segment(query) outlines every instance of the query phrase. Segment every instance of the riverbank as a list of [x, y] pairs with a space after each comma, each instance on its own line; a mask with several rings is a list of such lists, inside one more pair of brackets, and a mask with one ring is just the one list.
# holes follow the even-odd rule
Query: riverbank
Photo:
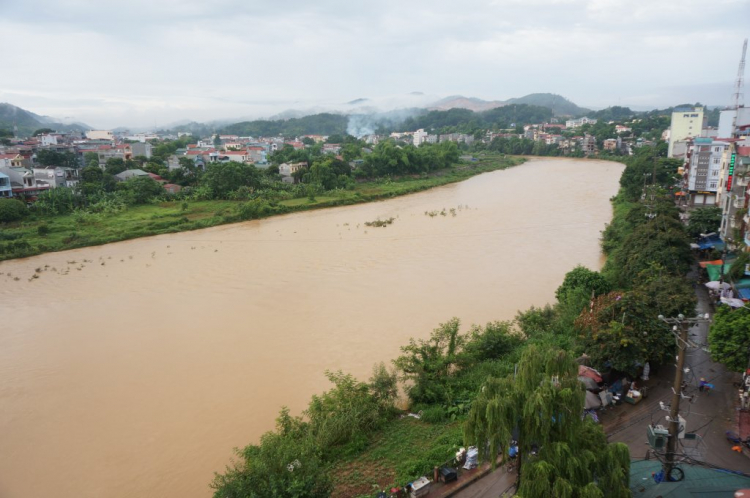
[[473, 176], [522, 164], [527, 159], [500, 155], [484, 155], [478, 157], [478, 161], [458, 164], [451, 168], [420, 176], [408, 176], [395, 179], [382, 179], [356, 184], [353, 189], [328, 191], [316, 196], [291, 199], [274, 202], [260, 198], [245, 202], [224, 200], [163, 202], [129, 207], [121, 212], [106, 214], [77, 213], [57, 216], [43, 216], [4, 226], [0, 236], [0, 261], [120, 241], [161, 234], [183, 232], [277, 215], [323, 208], [369, 202], [405, 195], [464, 180]]

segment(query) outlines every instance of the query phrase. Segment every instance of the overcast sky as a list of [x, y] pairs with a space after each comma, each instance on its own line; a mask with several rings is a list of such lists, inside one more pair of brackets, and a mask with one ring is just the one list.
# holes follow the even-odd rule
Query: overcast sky
[[[750, 35], [750, 0], [527, 0], [463, 1], [243, 0], [0, 0], [0, 99], [40, 114], [86, 122], [94, 127], [151, 126], [182, 120], [209, 120], [268, 116], [287, 109], [329, 108], [363, 96], [381, 107], [396, 107], [456, 94], [500, 101], [534, 92], [558, 93], [583, 106], [599, 108], [614, 105], [656, 107], [699, 101], [712, 105], [729, 104], [744, 38]], [[424, 92], [424, 97], [409, 96], [410, 92]]]

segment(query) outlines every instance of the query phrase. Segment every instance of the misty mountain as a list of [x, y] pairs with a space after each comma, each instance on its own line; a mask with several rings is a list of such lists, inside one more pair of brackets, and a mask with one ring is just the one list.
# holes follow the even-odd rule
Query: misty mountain
[[223, 134], [233, 134], [243, 136], [276, 136], [281, 135], [289, 137], [314, 134], [329, 135], [346, 133], [349, 120], [348, 115], [328, 113], [321, 113], [302, 117], [277, 120], [258, 120], [236, 123], [225, 127], [218, 131]]
[[18, 129], [19, 135], [23, 136], [32, 134], [35, 131], [42, 128], [49, 128], [59, 132], [83, 132], [92, 128], [82, 123], [71, 123], [65, 124], [46, 116], [41, 116], [8, 103], [0, 103], [0, 129], [5, 129], [12, 130], [15, 125]]
[[507, 103], [500, 101], [487, 101], [477, 98], [457, 95], [444, 98], [432, 104], [427, 108], [431, 110], [467, 109], [473, 111], [484, 111], [500, 107], [501, 107]]
[[586, 108], [581, 107], [561, 96], [556, 94], [546, 93], [533, 93], [523, 97], [510, 99], [505, 102], [507, 104], [525, 104], [549, 108], [555, 116], [582, 116], [592, 111]]

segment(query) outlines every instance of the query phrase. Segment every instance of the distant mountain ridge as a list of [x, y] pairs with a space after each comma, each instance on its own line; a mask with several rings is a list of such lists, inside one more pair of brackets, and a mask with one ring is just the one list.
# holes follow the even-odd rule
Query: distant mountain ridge
[[507, 102], [497, 101], [487, 101], [477, 98], [457, 95], [447, 97], [436, 102], [429, 106], [428, 107], [429, 110], [449, 110], [455, 108], [467, 109], [476, 112], [480, 112], [504, 106]]
[[527, 104], [550, 108], [555, 116], [576, 116], [588, 114], [593, 110], [581, 107], [562, 96], [556, 94], [546, 93], [534, 93], [522, 97], [509, 99], [505, 104]]
[[55, 119], [45, 116], [41, 116], [8, 103], [0, 103], [0, 129], [13, 130], [15, 125], [18, 129], [18, 133], [22, 135], [28, 135], [41, 128], [49, 128], [61, 132], [81, 132], [91, 129], [89, 126], [82, 123], [76, 123], [66, 124], [55, 121]]
[[480, 112], [512, 104], [527, 104], [551, 109], [555, 116], [578, 116], [591, 112], [591, 110], [579, 106], [567, 99], [557, 94], [545, 93], [536, 93], [517, 98], [513, 98], [506, 101], [486, 101], [478, 98], [459, 96], [461, 95], [447, 97], [436, 102], [427, 107], [431, 110], [447, 110], [455, 108], [465, 109]]

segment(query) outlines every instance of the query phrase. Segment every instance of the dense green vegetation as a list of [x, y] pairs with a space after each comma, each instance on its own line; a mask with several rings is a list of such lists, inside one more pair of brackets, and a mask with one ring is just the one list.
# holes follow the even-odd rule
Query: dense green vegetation
[[[607, 444], [605, 435], [599, 426], [589, 418], [580, 416], [586, 392], [578, 378], [578, 364], [570, 353], [528, 346], [520, 358], [517, 375], [488, 379], [474, 401], [465, 428], [465, 439], [481, 449], [488, 442], [486, 458], [493, 459], [496, 454], [504, 454], [516, 432], [522, 471], [518, 495], [526, 497], [576, 496], [589, 497], [630, 497], [629, 484], [629, 469], [630, 457], [628, 447], [621, 443]], [[538, 454], [532, 453], [533, 446], [539, 448]]]
[[430, 111], [424, 114], [408, 118], [399, 126], [397, 131], [407, 131], [419, 129], [442, 132], [458, 132], [471, 133], [480, 129], [503, 129], [526, 124], [548, 122], [552, 117], [552, 110], [546, 107], [523, 104], [512, 104], [486, 111], [476, 112], [469, 110], [456, 108], [444, 111]]
[[349, 116], [341, 114], [322, 113], [298, 118], [293, 118], [285, 120], [260, 120], [236, 123], [221, 129], [221, 134], [234, 134], [242, 136], [281, 136], [290, 137], [315, 134], [323, 135], [344, 134], [348, 126]]
[[722, 363], [731, 371], [740, 372], [750, 367], [748, 363], [748, 356], [750, 352], [750, 311], [746, 308], [734, 310], [727, 306], [721, 306], [713, 316], [713, 322], [710, 329], [709, 340], [712, 360]]
[[[5, 222], [0, 240], [0, 260], [130, 239], [144, 236], [185, 231], [297, 211], [365, 202], [407, 194], [462, 180], [478, 174], [519, 164], [524, 160], [485, 154], [476, 162], [454, 165], [438, 170], [415, 175], [387, 177], [360, 182], [350, 180], [345, 188], [325, 189], [325, 179], [313, 176], [309, 183], [285, 184], [249, 166], [227, 163], [216, 166], [205, 184], [185, 189], [178, 196], [166, 194], [160, 186], [149, 178], [137, 178], [116, 184], [113, 191], [97, 187], [88, 189], [84, 180], [81, 196], [72, 189], [58, 188], [41, 197], [23, 219]], [[223, 182], [223, 178], [235, 176], [239, 183]]]

